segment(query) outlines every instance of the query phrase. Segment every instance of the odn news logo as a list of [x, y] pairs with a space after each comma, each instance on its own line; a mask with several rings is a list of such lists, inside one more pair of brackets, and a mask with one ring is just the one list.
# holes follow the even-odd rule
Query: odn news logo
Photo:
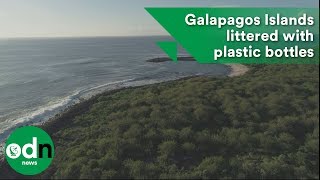
[[54, 156], [54, 145], [52, 140], [50, 136], [46, 132], [41, 129], [37, 127], [31, 126], [25, 126], [27, 127], [22, 127], [15, 130], [9, 137], [6, 142], [5, 149], [6, 160], [13, 169], [19, 173], [26, 175], [35, 175], [40, 173], [47, 169], [51, 163]]

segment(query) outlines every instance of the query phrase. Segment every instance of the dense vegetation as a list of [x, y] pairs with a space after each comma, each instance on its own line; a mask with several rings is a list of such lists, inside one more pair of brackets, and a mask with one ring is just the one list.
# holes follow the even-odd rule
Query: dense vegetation
[[88, 106], [87, 112], [73, 116], [69, 116], [68, 122], [59, 122], [65, 125], [51, 131], [56, 146], [56, 156], [50, 169], [45, 172], [41, 177], [70, 178], [319, 178], [319, 65], [258, 65], [250, 67], [250, 72], [243, 76], [232, 78], [221, 78], [199, 77], [136, 88], [127, 89], [112, 93], [108, 93], [95, 98]]

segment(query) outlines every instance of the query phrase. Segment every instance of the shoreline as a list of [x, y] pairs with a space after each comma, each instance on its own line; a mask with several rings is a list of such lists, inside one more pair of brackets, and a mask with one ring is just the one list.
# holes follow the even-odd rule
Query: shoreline
[[[46, 125], [48, 122], [53, 120], [57, 118], [57, 116], [60, 117], [67, 111], [70, 109], [75, 109], [74, 107], [78, 105], [85, 104], [90, 104], [90, 102], [99, 98], [100, 96], [105, 95], [113, 94], [124, 90], [142, 88], [147, 86], [165, 83], [169, 83], [179, 81], [187, 80], [193, 78], [205, 76], [206, 75], [189, 75], [191, 76], [182, 77], [175, 79], [147, 84], [140, 85], [134, 86], [120, 87], [116, 89], [108, 90], [106, 90], [97, 94], [93, 95], [87, 99], [82, 100], [79, 102], [66, 108], [64, 111], [58, 114], [44, 122], [39, 125], [39, 126]], [[248, 72], [249, 70], [250, 69], [246, 66], [241, 64], [224, 64], [230, 69], [229, 72], [225, 77], [232, 77], [241, 76]]]
[[[65, 110], [51, 118], [50, 118], [46, 121], [45, 121], [38, 125], [39, 126], [48, 128], [48, 126], [52, 125], [53, 121], [54, 121], [60, 118], [63, 118], [64, 115], [68, 116], [74, 113], [72, 112], [75, 111], [79, 111], [78, 107], [79, 108], [84, 109], [88, 109], [83, 107], [85, 105], [89, 105], [93, 104], [94, 101], [100, 97], [100, 96], [113, 94], [124, 90], [141, 88], [149, 86], [154, 85], [165, 83], [170, 83], [178, 81], [182, 81], [198, 77], [202, 77], [206, 75], [192, 75], [184, 77], [183, 77], [176, 79], [148, 84], [141, 85], [135, 86], [121, 87], [117, 89], [107, 90], [94, 95], [93, 95], [87, 99], [82, 100], [79, 102], [66, 108]], [[248, 72], [249, 70], [250, 69], [246, 66], [241, 64], [226, 64], [226, 66], [228, 66], [230, 70], [226, 77], [234, 77], [241, 76]], [[82, 112], [78, 114], [82, 114], [84, 112]]]
[[[164, 83], [170, 83], [178, 81], [181, 81], [193, 78], [205, 76], [207, 75], [189, 75], [191, 76], [182, 77], [175, 79], [147, 84], [139, 85], [136, 86], [120, 87], [116, 89], [106, 90], [85, 99], [81, 99], [78, 103], [68, 106], [63, 110], [52, 117], [40, 123], [32, 124], [27, 125], [32, 125], [40, 127], [44, 129], [47, 133], [52, 134], [61, 128], [68, 126], [67, 122], [68, 120], [84, 113], [90, 109], [91, 105], [93, 105], [100, 96], [112, 94], [121, 91], [129, 89], [143, 88], [144, 87]], [[247, 66], [240, 64], [224, 64], [229, 68], [229, 72], [224, 77], [231, 78], [243, 75], [249, 71], [249, 69]], [[2, 141], [4, 142], [0, 142], [0, 164], [2, 164], [4, 157], [3, 149], [5, 140]], [[155, 59], [166, 60], [164, 61], [171, 60], [168, 58], [157, 58]], [[181, 61], [193, 61], [188, 56], [186, 60]], [[165, 62], [163, 61], [158, 61], [154, 63]], [[153, 61], [148, 60], [149, 63]], [[186, 57], [181, 57], [184, 58]]]
[[[242, 64], [223, 64], [229, 67], [230, 71], [227, 75], [229, 77], [234, 77], [244, 75], [249, 69], [248, 67]], [[147, 62], [158, 63], [170, 61], [173, 61], [170, 58], [166, 57], [157, 57], [159, 58], [155, 58], [147, 60]], [[178, 61], [197, 61], [192, 57], [186, 56], [182, 56], [177, 58]]]

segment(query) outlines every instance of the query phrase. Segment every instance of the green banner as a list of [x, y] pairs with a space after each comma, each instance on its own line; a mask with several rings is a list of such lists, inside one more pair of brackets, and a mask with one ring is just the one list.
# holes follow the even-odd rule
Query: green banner
[[319, 8], [146, 8], [147, 11], [159, 22], [176, 41], [176, 42], [159, 42], [160, 47], [174, 60], [177, 61], [177, 43], [178, 43], [192, 56], [200, 63], [242, 63], [246, 64], [253, 63], [261, 63], [310, 64], [319, 64]]

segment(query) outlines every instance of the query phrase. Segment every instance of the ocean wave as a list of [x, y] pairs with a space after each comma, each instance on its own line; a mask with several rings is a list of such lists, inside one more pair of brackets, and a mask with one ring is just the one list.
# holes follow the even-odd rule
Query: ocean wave
[[130, 79], [129, 79], [117, 81], [112, 82], [100, 85], [90, 88], [82, 92], [87, 92], [101, 88], [112, 85], [124, 83], [128, 82], [133, 81], [136, 79], [134, 78]]
[[1, 129], [0, 130], [0, 143], [15, 129], [22, 126], [42, 123], [43, 122], [54, 116], [65, 109], [69, 106], [79, 102], [81, 98], [88, 98], [102, 91], [97, 91], [97, 90], [112, 86], [115, 88], [123, 87], [124, 83], [130, 82], [136, 79], [127, 79], [125, 80], [116, 81], [100, 85], [86, 89], [76, 91], [70, 95], [59, 99], [54, 101], [52, 101], [47, 104], [31, 111], [30, 113], [24, 114], [19, 117], [8, 119], [4, 122], [0, 122]]
[[5, 121], [0, 123], [1, 127], [0, 132], [0, 142], [6, 137], [7, 137], [10, 132], [14, 129], [22, 126], [40, 123], [46, 120], [52, 116], [53, 116], [70, 104], [71, 102], [75, 100], [74, 97], [79, 95], [79, 91], [78, 91], [69, 96], [60, 99], [55, 101], [50, 102], [47, 104], [43, 106], [36, 108], [38, 109], [31, 110], [31, 112], [20, 116], [13, 119], [9, 119]]
[[70, 95], [59, 99], [54, 101], [52, 101], [45, 105], [33, 110], [29, 113], [20, 116], [20, 117], [9, 119], [3, 122], [0, 122], [1, 129], [0, 130], [0, 143], [4, 141], [7, 136], [15, 129], [22, 126], [31, 125], [42, 123], [46, 121], [52, 117], [66, 109], [67, 107], [77, 103], [82, 99], [87, 99], [95, 95], [103, 92], [109, 90], [115, 89], [119, 89], [125, 87], [132, 87], [163, 82], [171, 80], [179, 79], [180, 78], [187, 77], [187, 75], [175, 75], [177, 76], [165, 77], [156, 77], [158, 78], [146, 77], [134, 78], [116, 81], [115, 81], [81, 90], [76, 91]]
[[77, 64], [79, 65], [83, 65], [95, 63], [102, 61], [104, 60], [100, 58], [86, 57], [82, 57], [84, 58], [79, 58], [71, 59], [67, 61], [57, 63], [49, 65], [51, 66], [49, 67], [53, 67], [68, 66], [73, 66]]

